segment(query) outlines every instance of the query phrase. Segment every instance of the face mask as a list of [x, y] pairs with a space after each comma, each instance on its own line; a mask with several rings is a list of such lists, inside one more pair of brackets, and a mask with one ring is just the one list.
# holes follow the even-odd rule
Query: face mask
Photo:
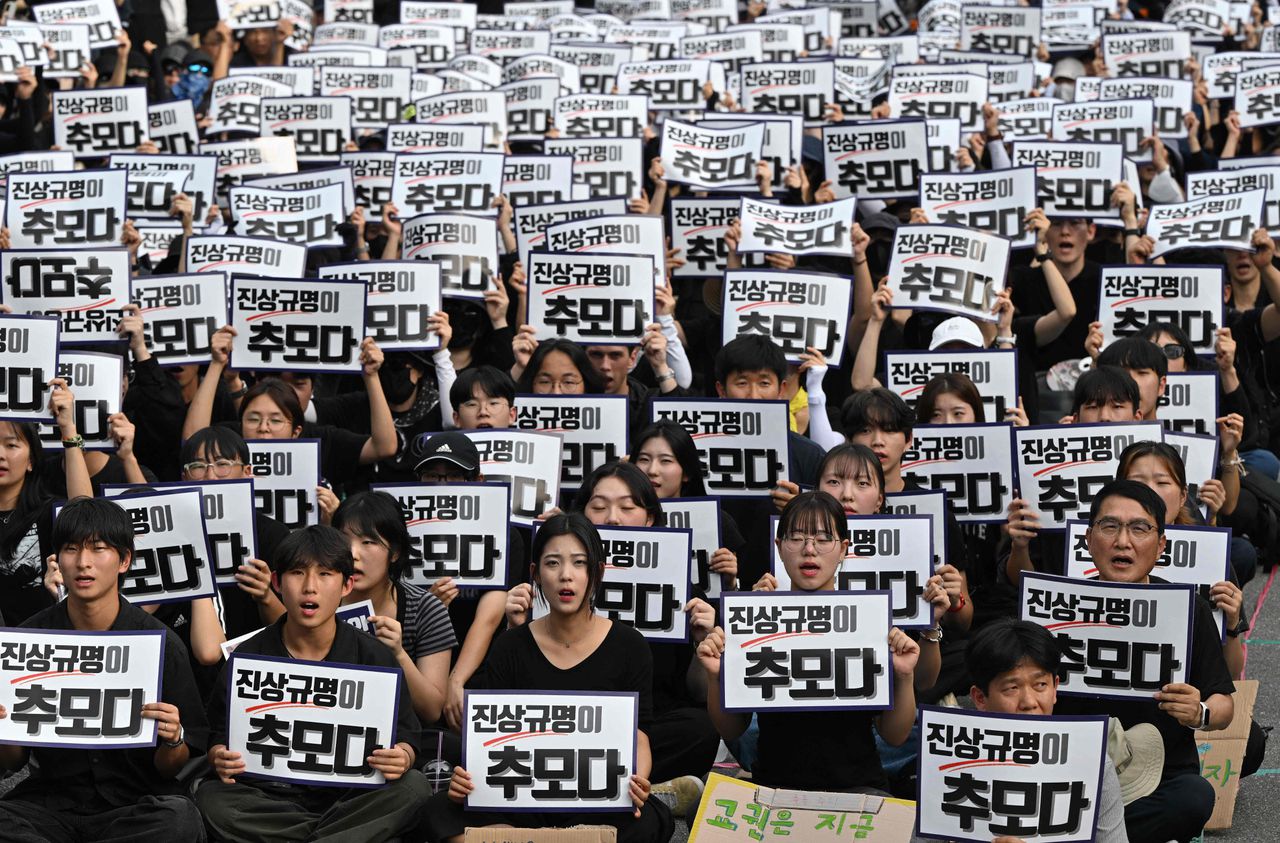
[[1054, 95], [1066, 102], [1074, 102], [1075, 81], [1065, 81], [1055, 85]]
[[411, 379], [410, 368], [404, 364], [396, 367], [389, 367], [385, 366], [379, 370], [379, 378], [388, 404], [402, 404], [414, 396], [416, 385]]
[[196, 105], [202, 100], [211, 83], [208, 75], [196, 73], [184, 72], [173, 90], [175, 97], [182, 99], [189, 99]]

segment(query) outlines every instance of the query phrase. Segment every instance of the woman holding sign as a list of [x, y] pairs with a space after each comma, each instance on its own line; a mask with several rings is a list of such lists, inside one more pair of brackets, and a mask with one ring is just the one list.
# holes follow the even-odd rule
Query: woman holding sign
[[[485, 813], [464, 811], [463, 804], [476, 787], [475, 776], [461, 766], [456, 767], [447, 793], [437, 793], [427, 805], [428, 838], [443, 843], [461, 843], [466, 828], [505, 825], [529, 827], [605, 824], [617, 826], [619, 843], [665, 843], [673, 832], [673, 822], [664, 804], [649, 799], [651, 756], [647, 731], [653, 726], [652, 665], [648, 644], [637, 630], [594, 613], [595, 591], [604, 577], [605, 552], [596, 528], [579, 512], [552, 516], [536, 531], [532, 548], [530, 570], [535, 598], [548, 606], [548, 615], [525, 623], [529, 612], [522, 613], [514, 627], [497, 639], [490, 654], [485, 684], [495, 690], [634, 692], [639, 698], [634, 771], [629, 779], [633, 813]], [[518, 807], [536, 808], [536, 800]]]

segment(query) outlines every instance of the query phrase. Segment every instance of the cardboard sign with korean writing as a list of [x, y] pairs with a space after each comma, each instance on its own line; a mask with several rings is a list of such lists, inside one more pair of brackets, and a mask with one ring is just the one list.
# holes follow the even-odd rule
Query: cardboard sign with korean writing
[[365, 208], [365, 215], [367, 222], [382, 222], [382, 208], [391, 198], [391, 190], [394, 174], [395, 152], [357, 152], [343, 154], [340, 159], [343, 166], [350, 168], [356, 206]]
[[519, 549], [509, 547], [510, 487], [505, 483], [483, 483], [413, 484], [375, 484], [371, 489], [391, 494], [400, 506], [410, 538], [405, 581], [427, 588], [441, 578], [450, 578], [461, 588], [496, 589], [516, 585], [507, 581], [509, 554]]
[[638, 345], [654, 313], [654, 265], [651, 257], [567, 252], [535, 252], [530, 254], [528, 269], [529, 302], [528, 323], [536, 328], [539, 339], [564, 338], [580, 344]]
[[1239, 114], [1241, 128], [1269, 125], [1280, 122], [1280, 67], [1273, 66], [1240, 72], [1235, 78], [1234, 110]]
[[[749, 120], [735, 119], [723, 116], [703, 118], [696, 125], [701, 128], [736, 129], [747, 127], [753, 123], [764, 125], [763, 139], [758, 160], [769, 164], [772, 172], [772, 185], [776, 194], [783, 189], [788, 168], [798, 163], [802, 144], [803, 120], [800, 116], [752, 114]], [[757, 189], [754, 183], [744, 188], [723, 188], [726, 192], [753, 191]]]
[[304, 276], [306, 261], [306, 245], [282, 243], [263, 238], [220, 235], [195, 235], [186, 239], [186, 268], [189, 273], [220, 272], [224, 273], [253, 272], [260, 275], [283, 278], [298, 278]]
[[344, 240], [337, 227], [345, 222], [343, 188], [342, 184], [329, 184], [320, 187], [300, 190], [274, 189], [247, 185], [231, 188], [229, 192], [229, 208], [237, 233], [307, 246], [341, 246]]
[[1073, 717], [994, 713], [925, 706], [920, 709], [921, 737], [917, 809], [919, 836], [949, 840], [989, 841], [1004, 835], [1057, 843], [1087, 843], [1093, 839], [1102, 800], [1101, 791], [1106, 754], [1108, 718], [1104, 716]]
[[349, 216], [355, 209], [355, 193], [353, 173], [350, 167], [343, 165], [334, 167], [312, 168], [296, 173], [255, 178], [244, 183], [245, 187], [267, 188], [281, 190], [312, 190], [337, 184], [343, 189], [340, 208], [342, 213]]
[[293, 137], [263, 137], [219, 143], [205, 143], [200, 146], [201, 153], [212, 153], [218, 156], [217, 178], [219, 190], [223, 193], [231, 186], [259, 176], [279, 175], [298, 172], [298, 157]]
[[[836, 589], [842, 591], [880, 590], [891, 594], [893, 624], [902, 629], [924, 629], [933, 626], [931, 606], [923, 597], [926, 582], [934, 574], [934, 559], [932, 515], [848, 515], [847, 519], [850, 535], [849, 548], [836, 573]], [[778, 548], [775, 543], [772, 548], [771, 570], [777, 582], [777, 591], [787, 591], [795, 587], [784, 565]], [[778, 515], [772, 515], [769, 535], [777, 535]]]
[[572, 219], [551, 224], [546, 227], [544, 245], [546, 251], [598, 255], [604, 254], [644, 256], [652, 260], [653, 267], [653, 280], [655, 285], [664, 285], [665, 279], [662, 271], [665, 261], [664, 227], [660, 216], [625, 214]]
[[998, 105], [998, 124], [1000, 132], [1007, 138], [1017, 141], [1047, 139], [1051, 131], [1053, 106], [1062, 101], [1051, 97], [1030, 97], [1005, 100]]
[[357, 372], [361, 370], [359, 347], [365, 332], [366, 289], [364, 282], [335, 279], [274, 279], [233, 276], [231, 284], [231, 325], [238, 331], [230, 366], [247, 370]]
[[1116, 76], [1182, 78], [1184, 66], [1191, 53], [1191, 39], [1189, 31], [1161, 31], [1157, 32], [1105, 33], [1101, 37], [1102, 58], [1111, 73]]
[[200, 274], [142, 276], [131, 281], [130, 301], [139, 307], [143, 320], [145, 341], [152, 355], [160, 365], [180, 365], [209, 362], [211, 358], [210, 346], [212, 335], [222, 326], [228, 324], [227, 276], [219, 271]]
[[935, 571], [939, 565], [948, 564], [948, 530], [950, 506], [947, 500], [947, 493], [941, 489], [919, 489], [894, 493], [886, 493], [885, 498], [884, 512], [888, 514], [903, 515], [924, 515], [929, 517], [932, 531], [933, 565]]
[[[539, 141], [551, 127], [551, 116], [555, 100], [561, 93], [562, 81], [553, 77], [537, 77], [510, 82], [500, 87], [507, 100], [507, 117], [511, 140], [524, 141]], [[534, 57], [550, 62], [557, 61], [548, 57]], [[576, 73], [577, 67], [567, 66]]]
[[441, 310], [440, 267], [432, 262], [410, 260], [392, 261], [379, 260], [328, 264], [319, 268], [319, 277], [362, 281], [366, 288], [365, 330], [384, 351], [405, 350], [433, 350], [440, 347], [440, 338], [429, 328], [428, 321], [433, 314]]
[[1156, 417], [1168, 431], [1206, 436], [1217, 436], [1216, 420], [1219, 415], [1219, 375], [1217, 369], [1206, 371], [1169, 372], [1164, 392], [1157, 401]]
[[53, 94], [52, 123], [55, 143], [60, 149], [71, 150], [76, 157], [100, 157], [115, 152], [133, 151], [146, 138], [149, 121], [145, 87], [101, 90], [58, 91]]
[[1009, 437], [1011, 425], [1004, 423], [972, 425], [920, 425], [914, 428], [911, 445], [902, 456], [901, 469], [908, 488], [944, 490], [956, 519], [963, 523], [1005, 522], [1012, 489], [1008, 479], [1012, 476], [1013, 459]]
[[1013, 147], [1013, 166], [1035, 166], [1038, 185], [1038, 203], [1048, 217], [1097, 218], [1118, 218], [1119, 210], [1111, 205], [1111, 194], [1117, 184], [1123, 180], [1124, 148], [1118, 143], [1100, 143], [1036, 141], [1017, 141]]
[[1149, 161], [1151, 157], [1150, 149], [1141, 145], [1152, 132], [1155, 118], [1153, 101], [1146, 99], [1066, 103], [1053, 106], [1053, 137], [1060, 141], [1086, 141], [1096, 143], [1120, 143], [1125, 155], [1137, 161]]
[[54, 25], [77, 24], [87, 25], [90, 30], [90, 44], [92, 48], [97, 49], [116, 46], [116, 33], [123, 29], [115, 3], [110, 0], [73, 0], [68, 2], [41, 4], [32, 8], [37, 23], [43, 26], [47, 24]]
[[18, 314], [58, 316], [61, 327], [60, 343], [116, 342], [119, 338], [115, 330], [129, 299], [129, 257], [126, 249], [105, 248], [91, 251], [74, 249], [46, 250], [27, 250], [13, 249], [0, 252], [0, 300]]
[[[64, 380], [74, 395], [73, 413], [78, 434], [82, 436], [87, 450], [114, 451], [117, 445], [110, 433], [109, 417], [121, 410], [126, 369], [124, 360], [116, 354], [70, 350], [65, 347], [59, 353], [57, 376]], [[56, 447], [63, 439], [59, 428], [51, 423], [39, 425], [40, 437], [46, 448]]]
[[[205, 481], [149, 483], [147, 487], [158, 492], [181, 490], [195, 490], [201, 495], [204, 525], [214, 580], [218, 586], [236, 587], [235, 575], [241, 565], [258, 556], [253, 480], [247, 478], [225, 479], [219, 477], [217, 483]], [[134, 505], [129, 499], [119, 497], [137, 487], [129, 485], [102, 484], [103, 493], [123, 505]], [[159, 602], [151, 599], [137, 602]]]
[[537, 517], [559, 501], [562, 451], [561, 437], [558, 433], [509, 430], [478, 430], [463, 432], [477, 447], [481, 460], [480, 472], [487, 481], [507, 483], [511, 489], [511, 522], [522, 526], [533, 526]]
[[292, 93], [299, 96], [311, 96], [316, 90], [317, 73], [316, 68], [309, 67], [281, 66], [270, 65], [266, 66], [232, 67], [228, 69], [228, 76], [254, 76], [288, 86]]
[[952, 224], [1000, 235], [1011, 240], [1011, 248], [1026, 248], [1034, 245], [1035, 235], [1027, 230], [1025, 218], [1037, 205], [1036, 169], [1031, 166], [985, 172], [965, 173], [930, 173], [921, 175], [919, 203], [931, 223]]
[[1041, 530], [1064, 530], [1068, 519], [1081, 517], [1087, 513], [1098, 491], [1115, 477], [1121, 452], [1133, 442], [1162, 440], [1162, 427], [1156, 422], [1054, 425], [1013, 428], [1018, 493], [1039, 513]]
[[[1192, 433], [1181, 433], [1166, 429], [1163, 441], [1175, 449], [1183, 461], [1187, 482], [1188, 504], [1195, 506], [1199, 489], [1207, 480], [1215, 478], [1218, 474], [1219, 456], [1219, 440], [1217, 435], [1200, 435]], [[1201, 513], [1207, 517], [1210, 511], [1207, 504], [1200, 504]]]
[[59, 335], [59, 319], [55, 316], [30, 316], [0, 313], [0, 419], [12, 422], [50, 422], [51, 415], [48, 409], [50, 390], [48, 384], [57, 374]]
[[727, 267], [727, 248], [723, 235], [730, 223], [740, 215], [739, 200], [733, 199], [677, 196], [668, 201], [669, 214], [668, 225], [672, 248], [680, 250], [679, 254], [685, 265], [674, 268], [670, 274], [674, 279], [720, 277]]
[[1220, 169], [1208, 171], [1188, 173], [1186, 181], [1186, 197], [1191, 200], [1217, 195], [1237, 193], [1255, 189], [1263, 189], [1267, 191], [1264, 209], [1264, 227], [1274, 235], [1280, 232], [1280, 164], [1273, 163], [1270, 156], [1220, 160]]
[[641, 138], [550, 138], [543, 143], [547, 154], [570, 154], [574, 155], [573, 174], [574, 181], [573, 196], [575, 200], [601, 199], [609, 197], [639, 198], [642, 191], [642, 178], [644, 159]]
[[1156, 131], [1162, 139], [1186, 138], [1188, 130], [1184, 122], [1184, 115], [1191, 111], [1193, 83], [1189, 80], [1133, 77], [1122, 77], [1114, 79], [1103, 79], [1100, 85], [1099, 96], [1103, 100], [1151, 99], [1153, 103]]
[[260, 104], [263, 97], [287, 97], [293, 94], [292, 88], [284, 83], [261, 77], [241, 74], [216, 80], [211, 86], [209, 113], [213, 120], [207, 130], [210, 137], [225, 132], [244, 132], [258, 134], [260, 130]]
[[603, 526], [598, 529], [605, 551], [605, 572], [595, 596], [595, 613], [634, 627], [650, 642], [683, 642], [688, 640], [688, 617], [683, 610], [690, 598], [691, 539], [689, 530], [652, 527], [642, 528]]
[[414, 102], [415, 121], [437, 125], [464, 124], [483, 124], [486, 128], [486, 148], [498, 148], [498, 139], [505, 138], [507, 131], [505, 95], [496, 91], [475, 91], [438, 94]]
[[297, 160], [307, 162], [337, 160], [353, 136], [353, 100], [344, 96], [304, 97], [287, 96], [283, 97], [262, 97], [260, 104], [260, 132], [262, 136], [290, 137], [294, 141]]
[[575, 94], [556, 98], [553, 103], [551, 116], [553, 127], [559, 131], [561, 137], [639, 137], [648, 122], [647, 112], [648, 106], [647, 99], [644, 95]]
[[238, 31], [246, 29], [274, 27], [281, 14], [278, 0], [217, 0], [219, 19], [226, 20], [233, 31]]
[[852, 229], [856, 200], [852, 197], [812, 206], [785, 205], [742, 197], [740, 210], [741, 234], [738, 247], [739, 253], [780, 252], [795, 255], [829, 255], [846, 257], [852, 254]]
[[463, 765], [472, 773], [474, 788], [465, 801], [467, 809], [491, 811], [564, 811], [583, 812], [632, 811], [629, 779], [635, 768], [638, 719], [638, 694], [634, 692], [531, 692], [527, 690], [468, 691], [464, 695]]
[[9, 230], [10, 246], [15, 249], [49, 247], [74, 248], [97, 247], [109, 248], [119, 245], [126, 216], [127, 190], [127, 173], [122, 170], [87, 170], [67, 173], [11, 173], [7, 178], [7, 198], [4, 206], [5, 224]]
[[1004, 289], [1010, 251], [1010, 240], [999, 236], [948, 225], [901, 225], [895, 234], [888, 275], [897, 295], [893, 306], [943, 312], [989, 322], [997, 321], [991, 310], [999, 293]]
[[720, 616], [725, 638], [720, 672], [722, 708], [727, 712], [847, 710], [883, 710], [893, 707], [893, 671], [887, 637], [892, 623], [891, 598], [886, 591], [805, 593], [793, 592], [728, 593], [721, 596]]
[[496, 219], [466, 214], [441, 214], [420, 215], [404, 223], [402, 253], [404, 258], [433, 263], [439, 267], [441, 292], [444, 298], [467, 299], [483, 303], [484, 292], [492, 287], [494, 272], [498, 262], [498, 235]]
[[1041, 12], [1039, 8], [1024, 8], [1005, 6], [966, 5], [962, 10], [960, 34], [960, 48], [964, 50], [1016, 54], [1022, 56], [1031, 56], [1040, 42]]
[[166, 631], [159, 630], [85, 632], [0, 628], [0, 702], [9, 714], [0, 721], [0, 743], [63, 749], [119, 749], [157, 746], [157, 721], [140, 716], [143, 705], [160, 701]]
[[247, 441], [249, 449], [256, 507], [259, 512], [280, 522], [291, 529], [318, 523], [317, 488], [321, 481], [319, 439], [251, 439]]
[[724, 344], [743, 334], [758, 334], [770, 337], [784, 352], [790, 362], [797, 363], [811, 346], [824, 354], [831, 366], [841, 365], [845, 343], [844, 339], [852, 295], [852, 281], [848, 277], [815, 273], [760, 269], [756, 270], [727, 270], [724, 276], [722, 338]]
[[1215, 332], [1224, 319], [1222, 296], [1223, 270], [1220, 266], [1148, 265], [1144, 266], [1103, 266], [1101, 274], [1098, 320], [1102, 323], [1104, 348], [1116, 339], [1138, 335], [1148, 325], [1154, 323], [1170, 323], [1181, 327], [1187, 334], [1197, 354], [1210, 355], [1214, 354]]
[[357, 68], [325, 67], [320, 69], [320, 95], [327, 97], [347, 96], [351, 99], [351, 122], [353, 127], [361, 129], [378, 129], [399, 119], [404, 107], [411, 99], [410, 89], [412, 69], [388, 67], [380, 68]]
[[496, 213], [492, 203], [502, 191], [503, 175], [503, 155], [492, 153], [459, 153], [433, 152], [421, 154], [402, 154], [397, 157], [391, 199], [406, 217], [435, 212], [459, 212], [489, 216]]
[[695, 595], [705, 595], [708, 600], [716, 600], [728, 585], [732, 585], [734, 577], [710, 571], [710, 562], [717, 550], [724, 546], [722, 538], [720, 502], [716, 497], [693, 497], [665, 498], [662, 503], [668, 526], [689, 531], [691, 538], [691, 560], [690, 571], [691, 585]]
[[753, 497], [768, 496], [779, 480], [789, 478], [790, 466], [788, 436], [789, 422], [786, 401], [733, 401], [709, 399], [657, 398], [651, 403], [651, 421], [670, 420], [684, 428], [698, 445], [707, 493], [722, 497]]
[[[441, 125], [414, 123], [392, 123], [387, 128], [386, 149], [390, 152], [416, 153], [437, 150], [478, 153], [483, 151], [485, 127], [478, 125]], [[354, 153], [345, 153], [344, 160], [350, 155]], [[382, 153], [365, 153], [370, 154], [386, 154]]]
[[1147, 583], [1143, 584], [1077, 580], [1024, 571], [1020, 589], [1020, 618], [1040, 624], [1054, 634], [1062, 651], [1065, 678], [1058, 687], [1059, 694], [1148, 700], [1166, 684], [1186, 682], [1192, 656], [1191, 646], [1196, 590], [1188, 585]]
[[1255, 189], [1232, 194], [1207, 197], [1183, 203], [1155, 205], [1151, 207], [1146, 225], [1146, 233], [1156, 241], [1153, 259], [1177, 249], [1195, 247], [1233, 249], [1251, 251], [1250, 241], [1254, 229], [1263, 227], [1266, 189]]
[[926, 123], [920, 120], [876, 121], [854, 125], [827, 126], [822, 129], [822, 136], [825, 170], [838, 197], [855, 196], [864, 199], [892, 199], [917, 197], [920, 175], [928, 171], [928, 151]]
[[764, 123], [749, 124], [737, 129], [717, 129], [690, 125], [670, 118], [663, 123], [661, 159], [666, 177], [673, 182], [684, 183], [698, 190], [713, 190], [730, 187], [748, 187], [753, 185], [756, 164], [760, 161], [765, 129]]
[[159, 155], [123, 153], [110, 156], [109, 166], [122, 168], [129, 173], [129, 192], [128, 217], [137, 221], [141, 219], [172, 220], [169, 210], [177, 192], [185, 193], [193, 202], [193, 221], [203, 221], [208, 215], [209, 209], [215, 202], [217, 160], [211, 155]]
[[545, 203], [557, 203], [567, 201], [572, 197], [572, 179], [573, 159], [569, 156], [526, 155], [522, 156], [508, 156], [504, 161], [503, 192], [513, 206], [533, 206]]
[[90, 62], [92, 54], [90, 42], [92, 32], [88, 24], [44, 24], [38, 29], [47, 47], [48, 62], [43, 72], [44, 79], [77, 79], [84, 64]]
[[394, 747], [402, 672], [397, 668], [365, 667], [241, 654], [236, 651], [227, 664], [227, 748], [241, 754], [246, 770], [240, 775], [298, 784], [340, 787], [375, 787], [385, 783], [384, 776], [366, 762], [374, 750]]
[[[885, 386], [900, 396], [914, 409], [920, 394], [931, 379], [945, 373], [963, 374], [972, 380], [983, 401], [986, 419], [993, 422], [1005, 420], [1007, 411], [1017, 406], [1017, 353], [1012, 349], [954, 350], [943, 351], [886, 351], [885, 356]], [[932, 419], [918, 419], [923, 424], [933, 423]]]
[[666, 61], [637, 62], [625, 64], [619, 68], [617, 75], [618, 92], [623, 95], [640, 94], [647, 96], [649, 109], [656, 111], [676, 111], [699, 110], [705, 108], [704, 85], [710, 82], [717, 91], [724, 88], [724, 68], [709, 60], [675, 59]]
[[626, 214], [626, 199], [616, 197], [607, 199], [569, 202], [535, 207], [516, 207], [513, 221], [517, 242], [517, 252], [520, 261], [528, 265], [529, 250], [546, 248], [547, 229], [555, 224], [567, 221], [605, 216], [621, 216]]
[[894, 118], [943, 119], [959, 119], [962, 131], [969, 132], [981, 130], [983, 123], [982, 106], [988, 99], [988, 81], [986, 77], [970, 74], [934, 74], [925, 76], [895, 76], [890, 83], [889, 96], [890, 116]]
[[215, 587], [213, 566], [208, 544], [201, 491], [194, 488], [122, 495], [113, 499], [128, 515], [133, 528], [134, 548], [132, 565], [125, 573], [120, 594], [135, 604], [181, 602], [214, 595]]
[[626, 397], [606, 395], [584, 396], [548, 394], [521, 394], [515, 404], [516, 416], [513, 429], [555, 432], [562, 437], [561, 483], [563, 489], [577, 489], [594, 470], [603, 464], [614, 461], [625, 455], [625, 443], [629, 441], [629, 411]]
[[[1194, 586], [1214, 609], [1213, 613], [1220, 635], [1224, 635], [1224, 614], [1209, 597], [1209, 590], [1213, 585], [1230, 579], [1230, 548], [1232, 533], [1230, 528], [1171, 525], [1164, 528], [1165, 548], [1151, 574], [1172, 583]], [[1096, 578], [1099, 572], [1088, 549], [1086, 534], [1089, 522], [1082, 520], [1068, 521], [1065, 543], [1065, 575], [1070, 578], [1089, 579]]]
[[767, 62], [745, 65], [741, 72], [741, 103], [746, 111], [770, 114], [791, 114], [804, 117], [806, 127], [822, 127], [824, 105], [834, 100], [834, 65], [830, 62]]

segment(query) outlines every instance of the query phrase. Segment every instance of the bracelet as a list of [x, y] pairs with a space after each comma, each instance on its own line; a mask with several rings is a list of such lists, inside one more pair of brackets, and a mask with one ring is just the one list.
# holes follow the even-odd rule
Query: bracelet
[[919, 635], [921, 641], [932, 643], [940, 643], [943, 638], [943, 631], [940, 625], [930, 629], [921, 631]]
[[248, 389], [247, 385], [242, 385], [242, 387], [238, 390], [228, 392], [228, 397], [232, 399], [242, 398], [247, 393]]
[[1132, 229], [1126, 228], [1123, 233], [1123, 236], [1127, 237], [1130, 236], [1140, 237], [1143, 235], [1143, 231], [1141, 229], [1133, 228]]
[[956, 613], [962, 610], [966, 604], [966, 600], [963, 594], [959, 597], [959, 602], [954, 606], [950, 607], [947, 611], [949, 613]]
[[77, 433], [76, 435], [62, 440], [62, 444], [64, 448], [79, 448], [83, 449], [85, 443], [83, 437]]
[[1245, 468], [1244, 460], [1237, 453], [1234, 458], [1220, 460], [1219, 467], [1223, 469], [1232, 468], [1237, 471], [1240, 477], [1246, 477], [1248, 473]]
[[172, 749], [179, 747], [184, 743], [184, 730], [181, 724], [179, 724], [179, 728], [178, 735], [175, 741], [170, 742], [168, 741], [161, 741], [161, 743], [164, 747]]
[[658, 383], [662, 383], [668, 380], [673, 380], [677, 377], [674, 372], [669, 370], [665, 373], [655, 376]]
[[860, 261], [854, 261], [853, 264], [855, 266], [861, 266], [867, 264], [867, 260], [865, 257]]
[[995, 337], [994, 342], [1000, 344], [1016, 345], [1016, 337], [1011, 335], [1009, 336], [999, 336]]
[[1037, 263], [1043, 263], [1050, 259], [1050, 250], [1045, 250], [1047, 251], [1034, 253], [1033, 260]]

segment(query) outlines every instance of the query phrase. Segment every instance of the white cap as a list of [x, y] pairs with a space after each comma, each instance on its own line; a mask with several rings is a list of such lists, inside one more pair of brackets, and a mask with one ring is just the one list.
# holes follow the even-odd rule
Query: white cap
[[934, 329], [928, 350], [935, 350], [944, 345], [957, 342], [966, 344], [978, 349], [984, 348], [986, 344], [978, 326], [969, 317], [957, 316], [943, 321]]

